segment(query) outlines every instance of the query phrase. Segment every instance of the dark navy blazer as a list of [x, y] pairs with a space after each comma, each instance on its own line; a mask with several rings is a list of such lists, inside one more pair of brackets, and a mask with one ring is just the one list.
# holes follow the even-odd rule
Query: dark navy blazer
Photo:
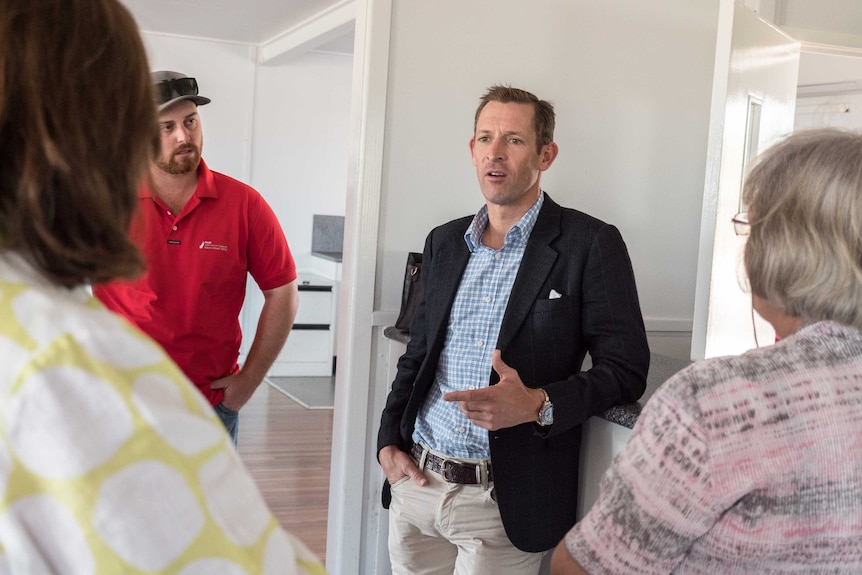
[[[554, 406], [554, 424], [546, 429], [531, 422], [488, 433], [496, 496], [505, 530], [513, 544], [524, 551], [537, 552], [552, 549], [575, 523], [581, 426], [589, 418], [616, 404], [635, 402], [644, 391], [649, 363], [649, 351], [629, 255], [618, 229], [584, 213], [559, 206], [546, 195], [520, 265], [496, 343], [505, 363], [517, 370], [525, 386], [545, 388]], [[434, 380], [439, 356], [444, 345], [451, 308], [470, 254], [463, 237], [472, 220], [470, 215], [435, 228], [427, 237], [423, 253], [422, 276], [424, 300], [419, 304], [410, 329], [410, 342], [398, 363], [396, 375], [381, 418], [377, 449], [393, 444], [408, 452], [417, 415]], [[580, 371], [588, 350], [594, 366], [587, 372]], [[488, 382], [495, 384], [499, 376], [491, 369]], [[384, 488], [384, 505], [389, 507], [388, 483]], [[563, 296], [549, 299], [552, 289]]]

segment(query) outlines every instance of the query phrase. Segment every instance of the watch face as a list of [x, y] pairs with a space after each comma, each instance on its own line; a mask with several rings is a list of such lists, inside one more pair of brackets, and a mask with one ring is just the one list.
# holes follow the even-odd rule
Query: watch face
[[542, 421], [547, 425], [551, 425], [554, 421], [553, 410], [553, 406], [552, 404], [545, 407], [542, 412]]

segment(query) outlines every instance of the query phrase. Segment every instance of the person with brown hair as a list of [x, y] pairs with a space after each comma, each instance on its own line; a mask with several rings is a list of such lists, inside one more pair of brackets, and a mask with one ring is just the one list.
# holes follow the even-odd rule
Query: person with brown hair
[[[414, 314], [406, 353], [399, 359], [397, 373], [382, 415], [378, 438], [378, 459], [386, 477], [383, 505], [389, 505], [389, 550], [394, 574], [537, 574], [544, 556], [575, 522], [581, 426], [590, 417], [620, 403], [633, 402], [643, 393], [650, 358], [629, 255], [618, 229], [597, 219], [554, 202], [540, 187], [540, 177], [557, 159], [553, 105], [526, 91], [506, 86], [492, 86], [480, 100], [469, 145], [484, 203], [478, 214], [457, 219], [432, 230], [426, 239], [422, 263], [423, 298]], [[581, 370], [587, 351], [592, 359], [592, 369]]]
[[651, 397], [640, 416], [631, 437], [602, 480], [600, 495], [591, 509], [558, 546], [552, 561], [555, 575], [600, 574], [735, 573], [862, 573], [862, 408], [862, 134], [829, 129], [795, 133], [765, 152], [745, 180], [743, 195], [748, 214], [737, 214], [733, 222], [748, 228], [744, 259], [755, 310], [774, 327], [780, 342], [739, 355], [698, 361], [671, 378]]
[[[282, 348], [291, 329], [299, 303], [296, 265], [277, 217], [261, 195], [251, 187], [209, 168], [202, 158], [203, 132], [198, 108], [212, 101], [200, 94], [197, 79], [176, 71], [159, 71], [151, 74], [158, 106], [159, 152], [150, 164], [149, 181], [139, 189], [138, 211], [130, 234], [145, 255], [148, 273], [135, 281], [118, 281], [95, 286], [94, 294], [111, 310], [121, 314], [160, 344], [212, 405], [236, 445], [238, 440], [239, 410], [253, 395]], [[245, 300], [247, 279], [250, 274], [262, 291], [264, 300], [253, 341], [241, 369], [238, 361], [242, 338], [239, 315]]]
[[145, 52], [133, 17], [115, 0], [0, 0], [0, 366], [0, 571], [4, 573], [129, 573], [136, 572], [321, 574], [324, 568], [304, 545], [281, 529], [241, 462], [213, 410], [159, 346], [93, 298], [86, 286], [119, 278], [132, 279], [143, 271], [143, 259], [127, 233], [137, 202], [136, 191], [158, 143], [156, 111]]

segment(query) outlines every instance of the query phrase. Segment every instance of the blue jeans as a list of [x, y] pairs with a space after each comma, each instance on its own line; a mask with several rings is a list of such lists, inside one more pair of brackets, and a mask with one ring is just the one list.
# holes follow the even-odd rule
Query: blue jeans
[[236, 448], [238, 444], [238, 426], [239, 412], [228, 408], [221, 403], [214, 407], [216, 413], [233, 441], [234, 447]]

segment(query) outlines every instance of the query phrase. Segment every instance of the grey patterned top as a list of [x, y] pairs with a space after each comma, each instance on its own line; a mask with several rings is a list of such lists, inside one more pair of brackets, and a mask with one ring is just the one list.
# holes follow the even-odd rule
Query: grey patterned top
[[826, 321], [803, 327], [780, 342], [736, 356], [718, 357], [695, 363], [661, 385], [641, 414], [634, 432], [601, 481], [600, 494], [592, 508], [564, 539], [569, 553], [588, 573], [637, 575], [692, 574], [860, 574], [862, 564], [862, 331]]

